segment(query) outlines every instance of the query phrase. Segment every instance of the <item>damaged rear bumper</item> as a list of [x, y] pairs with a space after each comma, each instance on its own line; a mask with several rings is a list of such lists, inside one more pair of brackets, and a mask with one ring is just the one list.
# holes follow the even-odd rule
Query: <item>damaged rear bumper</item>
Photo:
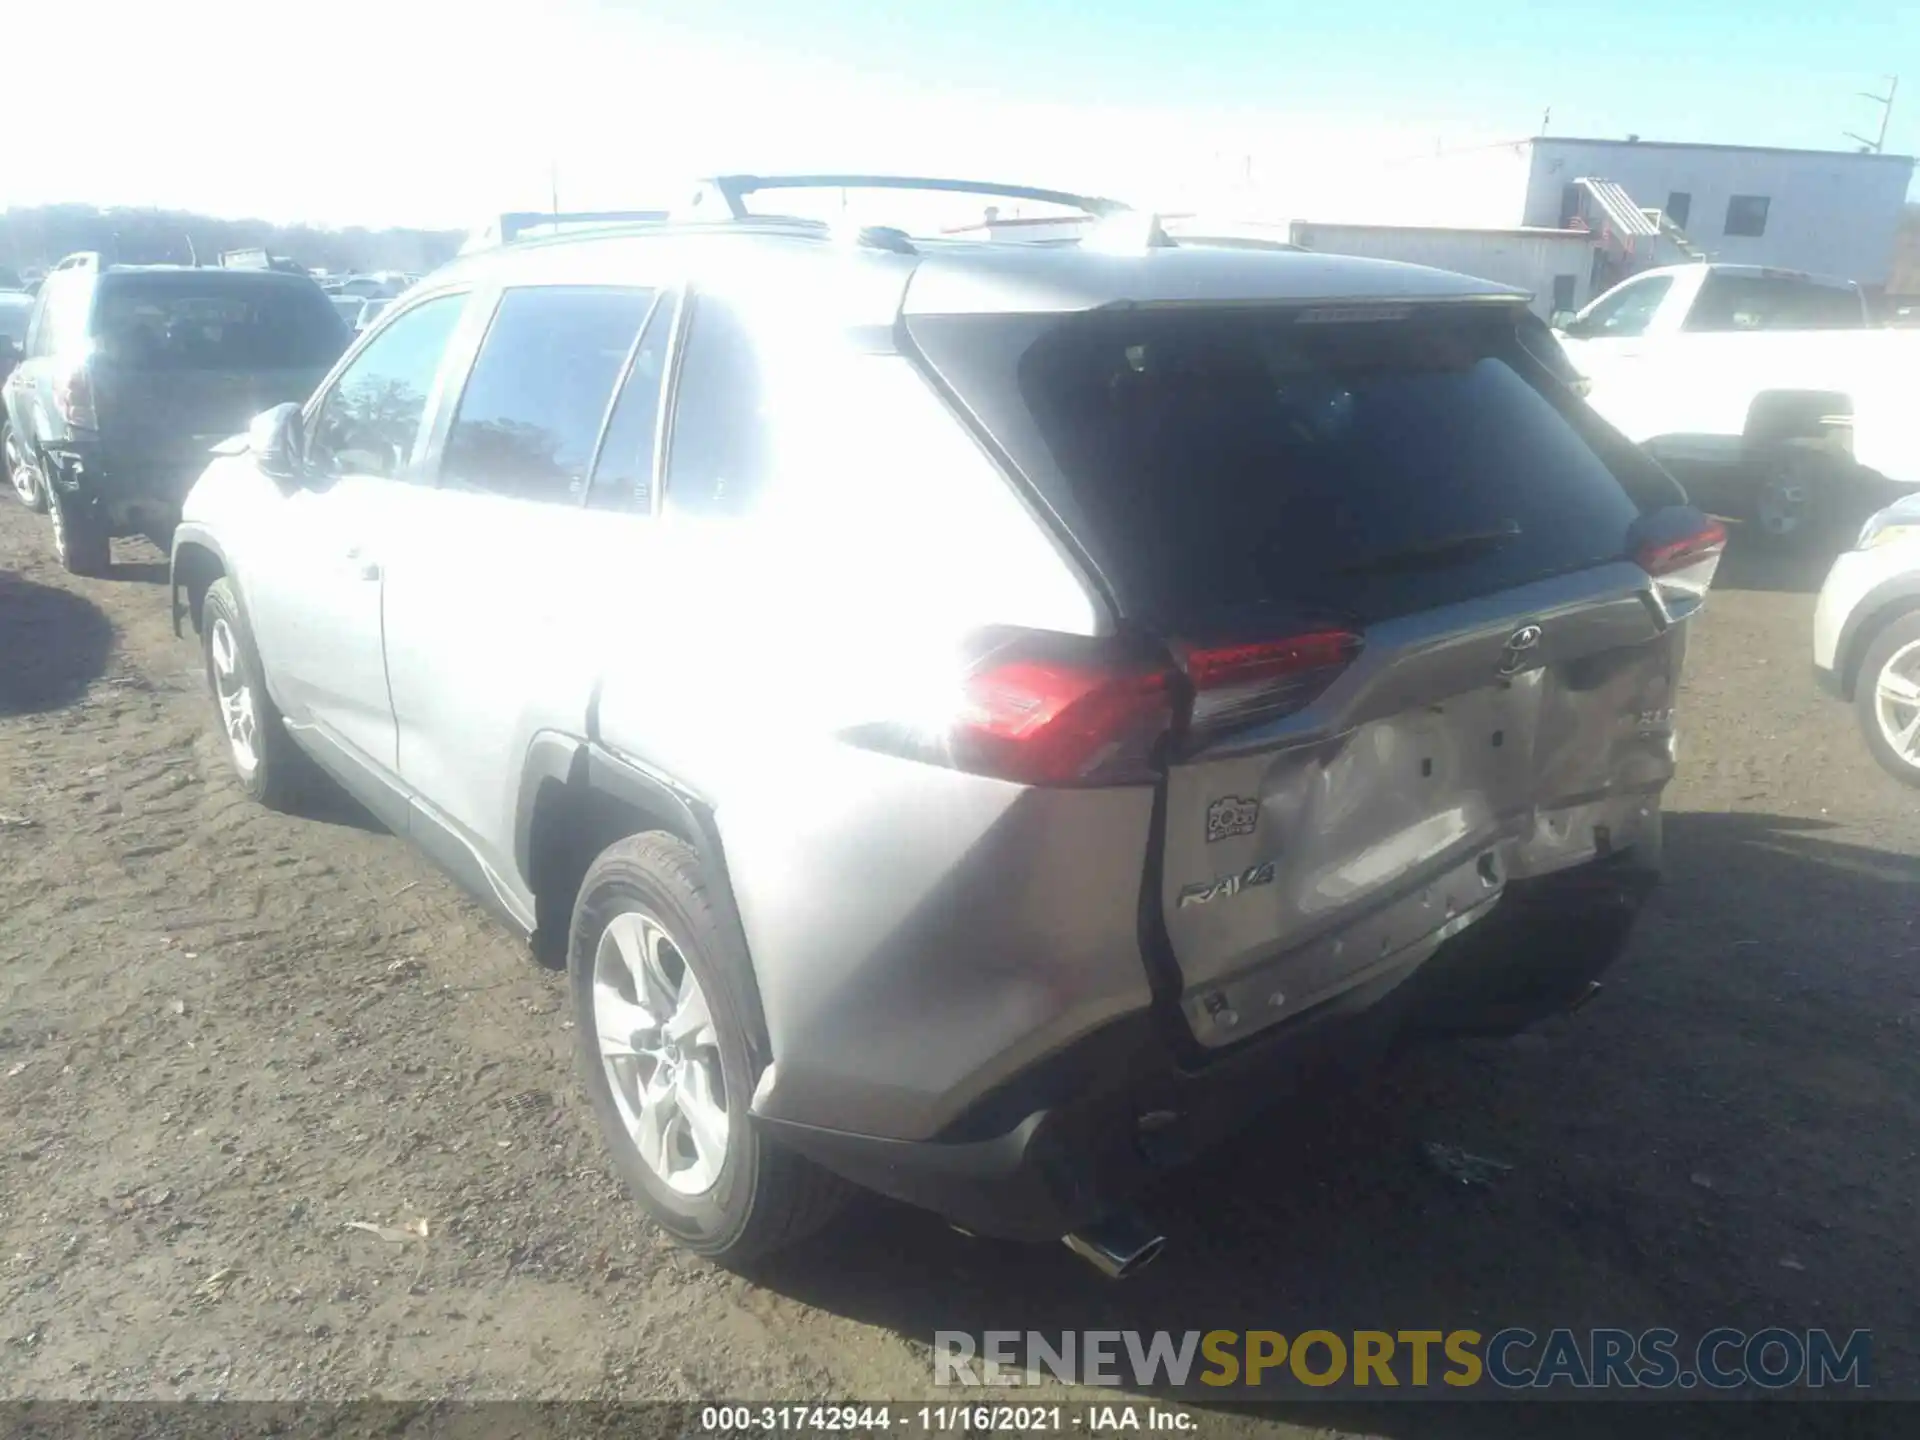
[[935, 1140], [902, 1142], [759, 1118], [768, 1136], [860, 1185], [940, 1214], [970, 1233], [1048, 1241], [1122, 1208], [1136, 1189], [1296, 1094], [1310, 1078], [1375, 1063], [1401, 1046], [1439, 1036], [1510, 1033], [1581, 1003], [1623, 948], [1658, 872], [1646, 859], [1625, 851], [1550, 875], [1511, 881], [1489, 913], [1402, 970], [1373, 975], [1362, 985], [1241, 1044], [1201, 1056], [1165, 1017], [1147, 1010], [1128, 1015], [1037, 1065], [976, 1105]]

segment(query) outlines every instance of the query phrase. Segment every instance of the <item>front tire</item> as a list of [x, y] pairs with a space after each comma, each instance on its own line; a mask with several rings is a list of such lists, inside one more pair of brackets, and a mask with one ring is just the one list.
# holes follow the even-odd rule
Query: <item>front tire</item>
[[1863, 659], [1855, 687], [1855, 700], [1858, 718], [1870, 752], [1883, 769], [1906, 785], [1920, 788], [1920, 613], [1912, 613], [1889, 625], [1876, 639]]
[[682, 841], [661, 831], [619, 840], [589, 867], [575, 903], [569, 941], [569, 968], [580, 1066], [593, 1109], [620, 1175], [652, 1220], [682, 1247], [726, 1265], [743, 1265], [812, 1232], [837, 1209], [846, 1187], [827, 1172], [765, 1140], [750, 1120], [749, 1100], [764, 1064], [751, 1017], [755, 1014], [750, 966], [734, 932], [712, 905], [699, 855]]
[[250, 797], [272, 809], [290, 811], [298, 807], [310, 772], [306, 758], [294, 743], [266, 687], [261, 662], [230, 579], [221, 576], [208, 588], [202, 604], [202, 641], [207, 674], [221, 731], [235, 774]]
[[111, 569], [110, 536], [107, 528], [96, 516], [48, 484], [42, 488], [47, 497], [55, 555], [68, 572], [81, 576], [104, 577]]
[[36, 513], [44, 512], [47, 507], [45, 488], [39, 469], [18, 431], [11, 421], [0, 420], [0, 464], [4, 465], [6, 477], [20, 501], [27, 509]]

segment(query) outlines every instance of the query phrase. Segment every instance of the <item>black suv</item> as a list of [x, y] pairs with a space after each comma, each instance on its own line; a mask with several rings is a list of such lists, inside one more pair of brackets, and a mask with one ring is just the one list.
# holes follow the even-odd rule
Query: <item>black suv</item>
[[48, 275], [34, 305], [21, 361], [5, 384], [4, 456], [14, 488], [30, 506], [51, 510], [55, 549], [67, 570], [94, 575], [107, 569], [111, 536], [145, 532], [166, 546], [186, 492], [205, 464], [210, 447], [244, 429], [250, 417], [278, 403], [304, 398], [343, 351], [351, 336], [318, 286], [304, 276], [261, 270], [105, 264], [97, 254], [69, 256]]

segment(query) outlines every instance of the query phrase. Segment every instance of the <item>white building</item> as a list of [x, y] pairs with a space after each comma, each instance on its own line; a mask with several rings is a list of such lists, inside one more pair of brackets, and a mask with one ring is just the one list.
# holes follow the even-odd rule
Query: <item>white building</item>
[[[1546, 136], [1371, 163], [1323, 153], [1292, 156], [1255, 186], [1236, 187], [1208, 197], [1197, 216], [1167, 225], [1172, 232], [1224, 233], [1218, 217], [1231, 215], [1238, 229], [1316, 250], [1380, 257], [1450, 269], [1529, 290], [1538, 314], [1579, 308], [1627, 275], [1649, 266], [1704, 259], [1768, 265], [1855, 280], [1871, 290], [1886, 286], [1915, 161], [1906, 156]], [[1013, 207], [1010, 216], [980, 229], [1041, 239], [1049, 227]], [[1055, 220], [1051, 225], [1065, 235], [1075, 226]]]
[[[1711, 259], [1771, 265], [1852, 279], [1871, 288], [1885, 285], [1915, 161], [1906, 156], [1549, 136], [1408, 160], [1382, 167], [1370, 177], [1372, 193], [1320, 198], [1324, 219], [1423, 226], [1566, 228], [1584, 223], [1617, 250], [1620, 271], [1698, 254]], [[1619, 187], [1634, 210], [1659, 212], [1689, 248], [1632, 231], [1631, 217], [1611, 216], [1583, 180]]]

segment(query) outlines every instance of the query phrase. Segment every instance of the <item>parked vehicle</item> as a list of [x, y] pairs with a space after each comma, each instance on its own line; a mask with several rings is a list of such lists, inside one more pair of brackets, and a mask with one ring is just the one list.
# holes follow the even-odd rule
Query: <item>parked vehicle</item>
[[[0, 292], [0, 393], [22, 357], [28, 323], [34, 304], [34, 298], [22, 292]], [[10, 424], [0, 418], [0, 462], [19, 499], [31, 509], [38, 510], [44, 507], [35, 469], [20, 462], [18, 439]]]
[[1800, 545], [1823, 541], [1908, 489], [1920, 488], [1920, 412], [1911, 401], [1911, 377], [1920, 371], [1920, 336], [1871, 324], [1868, 303], [1857, 285], [1755, 266], [1711, 263], [1648, 270], [1618, 285], [1560, 326], [1572, 363], [1590, 380], [1590, 402], [1603, 416], [1678, 472], [1701, 504], [1746, 521], [1763, 540]]
[[49, 275], [32, 312], [23, 359], [5, 384], [6, 452], [15, 489], [49, 506], [56, 552], [69, 570], [87, 575], [105, 571], [111, 536], [143, 531], [166, 539], [189, 485], [205, 465], [210, 446], [240, 430], [261, 407], [306, 394], [345, 348], [349, 333], [310, 279], [271, 270], [109, 265], [91, 253], [68, 258]]
[[785, 1244], [825, 1216], [843, 1180], [930, 1208], [975, 1234], [1068, 1241], [1110, 1275], [1128, 1272], [1160, 1247], [1130, 1198], [1143, 1180], [1285, 1097], [1301, 1069], [1444, 1033], [1505, 1032], [1583, 1001], [1622, 946], [1656, 874], [1686, 622], [1704, 601], [1724, 536], [1655, 464], [1592, 416], [1522, 341], [1527, 297], [1460, 276], [1351, 257], [1158, 244], [1132, 251], [921, 240], [893, 228], [846, 236], [747, 209], [750, 194], [798, 185], [924, 188], [936, 181], [718, 180], [719, 223], [620, 225], [472, 252], [394, 303], [307, 402], [263, 413], [193, 487], [172, 553], [174, 624], [199, 633], [224, 740], [244, 789], [268, 805], [295, 806], [316, 764], [569, 970], [582, 1075], [617, 1168], [654, 1219], [684, 1246], [734, 1262]]
[[1836, 559], [1819, 593], [1814, 622], [1815, 671], [1827, 692], [1853, 703], [1870, 752], [1881, 766], [1901, 782], [1920, 788], [1920, 493], [1903, 498], [1868, 519], [1851, 548]]

